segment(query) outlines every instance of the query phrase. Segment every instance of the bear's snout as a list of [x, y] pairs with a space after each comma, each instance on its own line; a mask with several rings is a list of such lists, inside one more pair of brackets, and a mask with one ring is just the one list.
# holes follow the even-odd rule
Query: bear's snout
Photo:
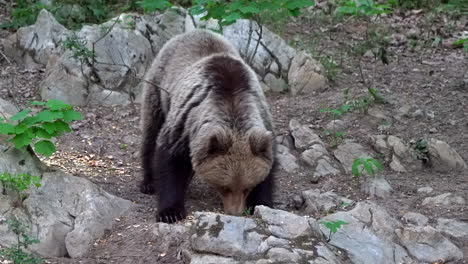
[[240, 215], [244, 213], [245, 207], [245, 202], [246, 198], [243, 193], [244, 192], [240, 192], [236, 193], [232, 192], [226, 194], [222, 196], [223, 204], [225, 213], [231, 215]]

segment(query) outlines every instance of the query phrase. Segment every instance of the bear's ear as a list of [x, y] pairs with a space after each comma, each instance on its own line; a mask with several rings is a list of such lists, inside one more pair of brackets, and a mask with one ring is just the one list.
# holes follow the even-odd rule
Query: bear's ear
[[219, 132], [214, 133], [209, 137], [207, 153], [210, 155], [214, 155], [221, 154], [227, 152], [232, 145], [232, 140], [230, 136], [226, 133], [223, 131], [217, 131]]
[[272, 144], [273, 136], [271, 132], [269, 131], [263, 130], [265, 131], [253, 130], [249, 136], [249, 141], [252, 153], [258, 156], [262, 156], [268, 159], [271, 159], [272, 153]]

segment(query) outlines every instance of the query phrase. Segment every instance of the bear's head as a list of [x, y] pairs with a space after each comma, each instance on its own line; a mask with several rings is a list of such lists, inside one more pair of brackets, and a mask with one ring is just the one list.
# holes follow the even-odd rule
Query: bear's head
[[272, 168], [274, 158], [273, 147], [273, 134], [265, 129], [256, 128], [244, 133], [236, 132], [231, 130], [219, 129], [215, 129], [206, 136], [205, 135], [201, 149], [198, 151], [194, 160], [194, 170], [197, 176], [201, 178], [217, 190], [223, 202], [225, 213], [233, 215], [239, 215], [244, 212], [247, 198], [251, 190], [260, 183], [264, 181]]

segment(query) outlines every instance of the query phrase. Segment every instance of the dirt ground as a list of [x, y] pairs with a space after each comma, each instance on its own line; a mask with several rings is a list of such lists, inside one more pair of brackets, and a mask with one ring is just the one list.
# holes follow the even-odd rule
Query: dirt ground
[[[432, 137], [445, 141], [457, 150], [464, 160], [468, 162], [468, 52], [450, 47], [443, 42], [434, 46], [430, 45], [437, 33], [444, 39], [450, 39], [463, 30], [468, 30], [467, 18], [443, 18], [431, 24], [426, 21], [429, 14], [425, 12], [408, 12], [385, 18], [376, 24], [390, 25], [387, 36], [399, 31], [404, 32], [409, 28], [419, 27], [422, 33], [414, 40], [408, 40], [406, 44], [388, 46], [389, 64], [384, 64], [370, 56], [362, 58], [362, 80], [359, 69], [359, 58], [353, 55], [350, 49], [362, 42], [366, 35], [364, 20], [328, 21], [309, 15], [305, 15], [281, 28], [281, 34], [288, 42], [314, 52], [318, 56], [333, 58], [337, 63], [335, 81], [329, 83], [329, 89], [323, 93], [292, 98], [285, 94], [267, 94], [279, 135], [288, 133], [288, 123], [293, 118], [311, 126], [330, 146], [329, 150], [333, 151], [331, 139], [324, 134], [324, 127], [334, 118], [319, 110], [328, 107], [338, 107], [343, 103], [344, 89], [349, 89], [350, 96], [356, 98], [365, 94], [367, 84], [373, 86], [389, 103], [370, 106], [368, 110], [348, 113], [341, 118], [346, 123], [345, 138], [355, 140], [369, 146], [369, 136], [381, 134], [395, 135], [407, 140]], [[177, 241], [166, 251], [161, 250], [149, 227], [155, 222], [156, 200], [154, 196], [140, 194], [138, 187], [141, 171], [138, 154], [141, 133], [138, 128], [139, 118], [139, 105], [122, 107], [104, 107], [90, 106], [77, 109], [86, 117], [73, 125], [74, 131], [57, 139], [58, 152], [50, 158], [43, 160], [76, 176], [87, 178], [113, 194], [132, 201], [137, 205], [132, 211], [118, 220], [113, 228], [101, 239], [96, 242], [88, 257], [80, 259], [47, 259], [51, 263], [187, 263], [182, 253], [177, 251]], [[389, 199], [370, 198], [359, 192], [359, 185], [349, 174], [322, 178], [317, 182], [312, 180], [312, 172], [306, 170], [293, 174], [278, 172], [275, 207], [303, 214], [295, 208], [293, 199], [303, 191], [312, 188], [327, 191], [332, 190], [353, 200], [373, 200], [387, 209], [397, 218], [410, 211], [422, 213], [428, 217], [433, 225], [439, 217], [468, 221], [467, 206], [422, 208], [421, 203], [425, 197], [415, 191], [419, 188], [428, 186], [434, 189], [433, 196], [448, 192], [456, 193], [468, 201], [468, 172], [440, 173], [428, 168], [409, 173], [393, 173], [388, 168], [383, 172], [395, 191]], [[21, 106], [25, 105], [26, 101], [39, 99], [37, 92], [38, 85], [44, 74], [44, 70], [28, 70], [5, 59], [0, 55], [0, 97]], [[215, 192], [197, 179], [191, 185], [187, 200], [187, 211], [221, 211], [221, 205], [218, 199], [213, 199]], [[405, 104], [412, 107], [409, 116], [398, 120], [394, 118]], [[464, 252], [468, 257], [468, 239], [451, 238]], [[424, 116], [411, 115], [417, 108], [432, 114]], [[8, 12], [0, 9], [0, 22], [8, 17]], [[11, 32], [0, 30], [0, 38], [8, 36]], [[458, 25], [449, 27], [453, 21], [458, 21]], [[381, 113], [386, 121], [382, 122]]]

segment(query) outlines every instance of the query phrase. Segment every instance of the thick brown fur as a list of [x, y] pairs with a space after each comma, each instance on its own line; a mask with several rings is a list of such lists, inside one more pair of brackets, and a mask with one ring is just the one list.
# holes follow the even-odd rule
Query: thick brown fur
[[265, 98], [255, 74], [248, 65], [243, 62], [235, 48], [219, 35], [203, 30], [196, 30], [178, 36], [169, 41], [159, 53], [147, 75], [142, 115], [143, 135], [142, 154], [144, 174], [141, 191], [145, 193], [155, 193], [154, 181], [157, 176], [159, 184], [159, 209], [157, 217], [160, 222], [174, 222], [183, 219], [186, 215], [184, 204], [186, 190], [193, 175], [201, 178], [215, 188], [222, 198], [225, 211], [230, 214], [241, 214], [247, 206], [263, 205], [272, 206], [273, 174], [276, 163], [272, 121]]

